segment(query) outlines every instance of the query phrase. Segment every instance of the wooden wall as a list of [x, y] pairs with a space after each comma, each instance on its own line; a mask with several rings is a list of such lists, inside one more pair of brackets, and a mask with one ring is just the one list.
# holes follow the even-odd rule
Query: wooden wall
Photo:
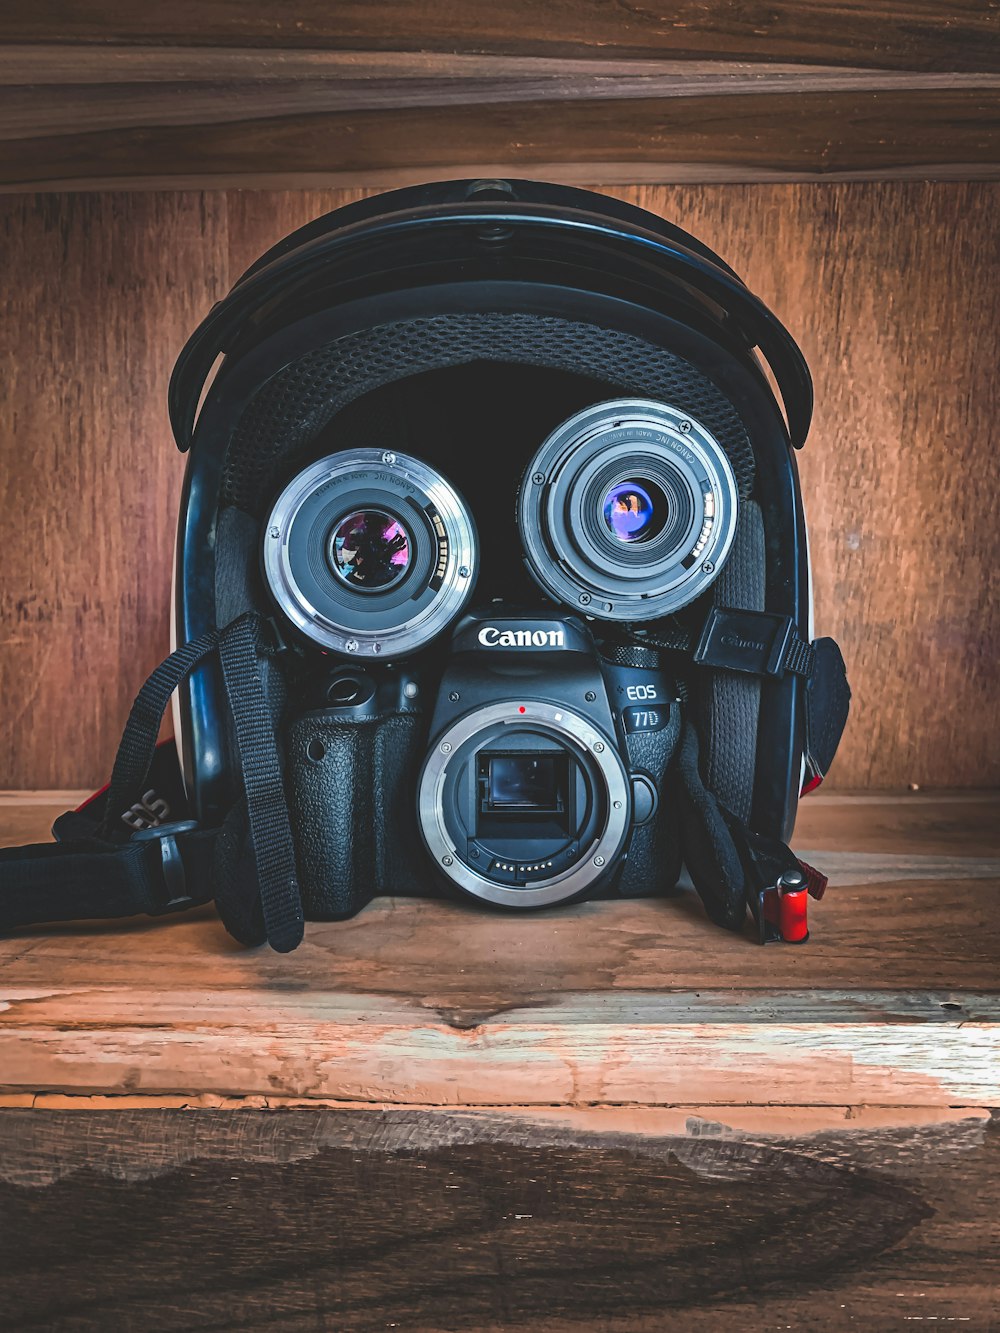
[[[840, 787], [975, 786], [1000, 783], [996, 660], [1000, 645], [1000, 610], [991, 594], [1000, 510], [995, 457], [1000, 413], [1000, 258], [995, 223], [1000, 184], [886, 183], [612, 187], [618, 193], [697, 232], [735, 266], [800, 339], [817, 380], [816, 426], [800, 461], [812, 536], [818, 629], [838, 636], [850, 665], [856, 708], [833, 778]], [[0, 787], [73, 789], [103, 782], [133, 692], [167, 648], [170, 557], [182, 463], [170, 440], [165, 411], [166, 378], [185, 336], [245, 266], [273, 241], [302, 222], [356, 196], [346, 191], [12, 194], [0, 199], [6, 305], [0, 323], [0, 502], [5, 521], [0, 580]]]

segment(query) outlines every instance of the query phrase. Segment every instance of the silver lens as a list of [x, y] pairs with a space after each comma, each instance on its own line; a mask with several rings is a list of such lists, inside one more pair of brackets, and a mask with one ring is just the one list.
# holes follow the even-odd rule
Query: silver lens
[[263, 569], [272, 596], [284, 617], [322, 648], [347, 655], [397, 657], [418, 651], [455, 621], [472, 592], [478, 556], [474, 525], [465, 503], [446, 479], [422, 461], [406, 455], [371, 449], [352, 449], [321, 459], [299, 473], [280, 494], [264, 526]]
[[703, 425], [684, 410], [650, 400], [621, 398], [583, 410], [559, 426], [544, 442], [527, 469], [518, 500], [518, 522], [529, 567], [542, 587], [554, 599], [604, 621], [645, 621], [671, 614], [699, 596], [716, 577], [728, 555], [736, 528], [738, 496], [734, 471], [722, 446]]

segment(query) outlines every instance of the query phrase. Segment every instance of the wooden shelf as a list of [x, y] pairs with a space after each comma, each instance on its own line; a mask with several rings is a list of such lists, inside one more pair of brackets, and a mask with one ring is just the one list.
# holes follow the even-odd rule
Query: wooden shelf
[[[442, 902], [384, 901], [347, 923], [308, 926], [306, 943], [291, 956], [239, 949], [207, 910], [180, 920], [22, 931], [0, 943], [0, 1321], [5, 1328], [185, 1330], [192, 1327], [562, 1333], [585, 1327], [617, 1332], [890, 1328], [904, 1320], [957, 1323], [983, 1333], [997, 1326], [995, 1223], [1000, 1201], [996, 1124], [987, 1108], [1000, 1100], [998, 796], [812, 796], [803, 806], [797, 845], [834, 875], [806, 947], [760, 946], [710, 927], [689, 894], [659, 902], [598, 904], [530, 917], [500, 917]], [[65, 801], [0, 797], [0, 832], [8, 842], [39, 836]]]
[[392, 5], [296, 3], [295, 8], [178, 3], [167, 11], [106, 0], [97, 7], [63, 4], [45, 9], [12, 0], [0, 21], [0, 190], [271, 186], [383, 186], [458, 175], [519, 174], [586, 183], [880, 179], [994, 179], [1000, 176], [1000, 18], [994, 8], [960, 3], [898, 6], [885, 0], [848, 11], [831, 2], [771, 5], [757, 13], [687, 2], [660, 13], [581, 0], [541, 9], [522, 0], [498, 8], [479, 0], [460, 6], [401, 0]]
[[[1000, 902], [983, 888], [1000, 873], [994, 830], [1000, 805], [996, 797], [949, 799], [820, 796], [804, 804], [797, 842], [806, 857], [832, 872], [833, 887], [814, 915], [814, 938], [805, 948], [767, 947], [710, 927], [693, 893], [666, 900], [598, 903], [536, 915], [496, 915], [442, 900], [381, 900], [347, 923], [310, 924], [305, 944], [291, 957], [237, 947], [209, 910], [172, 920], [68, 926], [52, 932], [20, 932], [0, 944], [0, 1087], [9, 1100], [47, 1093], [193, 1099], [204, 1097], [442, 1106], [641, 1105], [985, 1106], [1000, 1103]], [[4, 805], [8, 836], [40, 836], [54, 809]]]

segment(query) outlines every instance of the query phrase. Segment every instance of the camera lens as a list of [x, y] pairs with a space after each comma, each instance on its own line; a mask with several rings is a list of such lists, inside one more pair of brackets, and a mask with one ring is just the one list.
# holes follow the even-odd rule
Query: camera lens
[[459, 718], [432, 746], [418, 782], [418, 821], [425, 844], [434, 862], [461, 890], [489, 903], [518, 908], [549, 906], [578, 897], [619, 864], [628, 827], [629, 783], [617, 746], [588, 720], [566, 708], [535, 699], [488, 704]]
[[411, 537], [399, 517], [380, 510], [369, 509], [354, 512], [345, 517], [331, 532], [327, 552], [331, 569], [352, 588], [382, 590], [391, 587], [404, 576], [409, 566]]
[[295, 476], [275, 502], [263, 530], [263, 570], [270, 593], [284, 617], [322, 648], [350, 656], [402, 656], [419, 650], [453, 622], [467, 602], [474, 585], [478, 554], [474, 524], [464, 501], [446, 479], [422, 461], [406, 455], [372, 449], [354, 449], [320, 459]]
[[570, 607], [585, 607], [589, 616], [612, 621], [645, 621], [669, 615], [698, 597], [718, 574], [729, 552], [735, 532], [738, 499], [734, 471], [723, 448], [704, 426], [684, 410], [649, 400], [612, 400], [584, 410], [560, 425], [542, 444], [528, 468], [519, 493], [518, 522], [529, 569], [546, 594]]
[[658, 534], [666, 524], [668, 512], [668, 503], [663, 491], [652, 482], [642, 483], [634, 478], [613, 486], [606, 495], [603, 506], [604, 518], [613, 537], [624, 543], [638, 542], [650, 539]]

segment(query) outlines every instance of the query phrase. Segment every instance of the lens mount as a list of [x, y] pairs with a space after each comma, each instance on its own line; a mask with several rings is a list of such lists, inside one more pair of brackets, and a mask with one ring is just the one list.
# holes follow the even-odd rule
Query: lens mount
[[[630, 791], [628, 778], [616, 745], [589, 720], [562, 707], [537, 700], [526, 699], [488, 705], [464, 715], [438, 737], [425, 762], [418, 784], [418, 823], [427, 849], [438, 869], [464, 891], [481, 900], [505, 907], [528, 908], [551, 906], [579, 896], [616, 866], [623, 849], [630, 818]], [[535, 879], [529, 886], [516, 886], [496, 881], [472, 864], [467, 849], [469, 829], [463, 830], [459, 810], [463, 793], [455, 787], [474, 780], [475, 758], [490, 743], [501, 742], [503, 756], [525, 736], [553, 741], [584, 771], [594, 803], [586, 837], [580, 839], [573, 859], [548, 877]]]
[[418, 651], [451, 624], [465, 605], [473, 589], [479, 552], [472, 517], [455, 488], [434, 469], [412, 456], [374, 449], [350, 449], [318, 460], [294, 477], [278, 497], [263, 528], [263, 567], [267, 585], [282, 614], [319, 647], [348, 656], [400, 657]]
[[722, 446], [702, 424], [680, 408], [646, 399], [620, 399], [591, 406], [560, 425], [541, 445], [525, 474], [518, 498], [518, 523], [530, 571], [549, 596], [600, 620], [643, 621], [671, 614], [700, 595], [715, 578], [728, 555], [735, 532], [738, 500], [734, 470]]

